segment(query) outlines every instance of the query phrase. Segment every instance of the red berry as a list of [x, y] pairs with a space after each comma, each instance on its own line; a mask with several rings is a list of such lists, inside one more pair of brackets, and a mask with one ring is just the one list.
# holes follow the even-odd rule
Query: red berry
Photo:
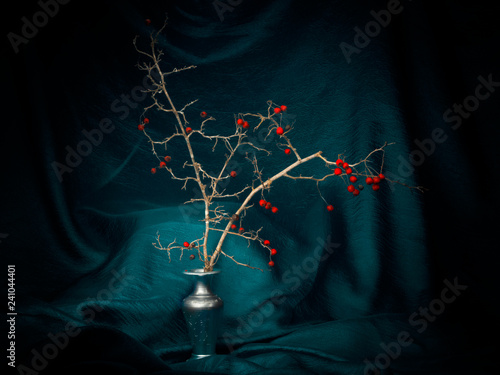
[[185, 242], [183, 243], [184, 247], [189, 247], [190, 245], [190, 243], [189, 242]]
[[344, 162], [342, 166], [344, 169], [348, 168], [349, 166], [350, 165], [346, 162]]
[[273, 213], [277, 213], [278, 212], [278, 208], [276, 207], [272, 207], [272, 211]]
[[238, 119], [237, 120], [237, 124], [239, 125], [243, 125], [244, 121], [244, 120], [240, 118]]
[[374, 182], [372, 178], [371, 177], [367, 177], [366, 180], [366, 184], [370, 185]]
[[353, 183], [357, 181], [357, 177], [355, 176], [350, 176], [349, 180], [351, 181], [349, 182], [353, 182]]
[[149, 119], [148, 118], [144, 118], [143, 122], [144, 124], [148, 124], [149, 123]]
[[381, 173], [380, 175], [379, 173], [379, 176], [380, 180], [384, 180], [385, 179], [385, 175]]
[[237, 227], [235, 224], [232, 224], [231, 227], [231, 229], [235, 230]]
[[274, 261], [270, 260], [272, 261], [268, 261], [270, 262], [268, 263], [270, 267], [274, 267], [275, 264]]
[[264, 240], [263, 244], [265, 245], [263, 246], [269, 246], [270, 245], [270, 241], [268, 240]]
[[334, 173], [336, 175], [340, 175], [342, 174], [342, 170], [339, 168], [335, 168]]
[[274, 112], [277, 114], [281, 112], [281, 108], [277, 107], [275, 109], [274, 107]]
[[372, 187], [373, 190], [375, 191], [379, 190], [380, 186], [377, 184], [373, 184]]
[[284, 150], [285, 154], [287, 154], [287, 155], [291, 153], [291, 150], [288, 148]]
[[139, 130], [143, 131], [145, 127], [144, 124], [139, 124], [138, 127]]
[[356, 188], [353, 192], [354, 197], [355, 196], [358, 196], [360, 193], [361, 192], [357, 189]]
[[333, 211], [334, 209], [333, 205], [328, 205], [327, 208], [328, 211]]
[[172, 158], [169, 156], [165, 156], [164, 159], [166, 162], [170, 162]]
[[284, 129], [282, 127], [278, 127], [276, 131], [276, 132], [278, 135], [282, 135], [284, 133]]
[[156, 168], [152, 168], [151, 171], [152, 174], [155, 174], [156, 172]]
[[347, 188], [348, 191], [352, 193], [353, 191], [354, 193], [355, 187], [353, 185], [349, 185]]
[[276, 255], [277, 254], [277, 250], [275, 249], [271, 249], [271, 255]]
[[373, 178], [373, 182], [376, 184], [379, 184], [381, 180], [379, 180], [381, 179], [377, 176]]
[[249, 123], [246, 121], [244, 121], [242, 127], [246, 129], [249, 128]]
[[193, 254], [191, 254], [189, 258], [190, 260], [194, 260], [195, 259], [195, 255]]
[[352, 174], [353, 170], [352, 172], [352, 168], [349, 167], [345, 169], [347, 175], [348, 174]]
[[146, 25], [147, 26], [151, 25], [151, 20], [149, 19], [145, 19], [145, 21], [144, 21]]
[[267, 209], [271, 209], [272, 208], [272, 204], [270, 202], [266, 202], [265, 208]]
[[281, 105], [283, 106], [280, 106], [281, 111], [284, 112], [287, 110], [287, 106], [285, 105]]
[[208, 115], [207, 114], [205, 111], [202, 111], [200, 114], [201, 117], [204, 118]]
[[163, 168], [166, 167], [166, 163], [162, 161], [163, 162], [160, 162], [159, 166], [161, 167], [159, 168]]
[[338, 160], [337, 158], [336, 165], [339, 166], [343, 164], [343, 160], [339, 158]]
[[231, 171], [230, 175], [232, 176], [230, 177], [234, 177], [233, 178], [237, 176], [237, 173], [235, 171]]
[[187, 127], [185, 130], [187, 135], [188, 134], [192, 131], [192, 128], [191, 127]]
[[239, 232], [244, 232], [244, 228], [242, 227], [240, 227], [239, 230]]
[[262, 199], [259, 201], [259, 205], [262, 207], [264, 207], [265, 206], [267, 202], [264, 200]]

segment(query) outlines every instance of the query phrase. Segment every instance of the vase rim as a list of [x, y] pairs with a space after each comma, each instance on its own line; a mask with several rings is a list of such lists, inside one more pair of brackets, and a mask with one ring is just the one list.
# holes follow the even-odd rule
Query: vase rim
[[213, 269], [213, 271], [207, 272], [205, 272], [203, 268], [198, 268], [196, 269], [190, 269], [183, 271], [183, 274], [187, 275], [196, 276], [205, 276], [218, 274], [222, 271], [219, 269]]

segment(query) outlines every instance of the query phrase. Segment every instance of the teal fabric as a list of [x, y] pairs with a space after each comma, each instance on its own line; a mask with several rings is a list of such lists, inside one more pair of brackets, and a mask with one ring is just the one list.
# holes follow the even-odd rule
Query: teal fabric
[[[499, 316], [497, 281], [498, 251], [497, 239], [499, 155], [497, 144], [500, 92], [498, 7], [477, 2], [388, 1], [210, 1], [194, 0], [151, 2], [104, 0], [97, 5], [76, 1], [58, 5], [57, 12], [16, 52], [7, 37], [2, 54], [3, 111], [0, 252], [4, 267], [16, 265], [15, 373], [79, 374], [100, 370], [112, 374], [222, 373], [227, 374], [492, 374], [497, 367]], [[156, 162], [145, 137], [137, 129], [143, 108], [149, 104], [137, 91], [147, 83], [136, 65], [141, 59], [131, 43], [135, 35], [146, 49], [149, 34], [160, 28], [167, 13], [169, 22], [159, 41], [166, 70], [196, 64], [196, 69], [169, 76], [170, 93], [177, 107], [198, 99], [185, 113], [192, 127], [199, 127], [201, 110], [218, 119], [209, 126], [222, 134], [234, 125], [234, 113], [265, 112], [268, 99], [289, 108], [282, 121], [295, 126], [289, 137], [303, 156], [321, 150], [331, 160], [340, 154], [354, 163], [385, 142], [395, 142], [386, 149], [384, 170], [388, 178], [428, 189], [424, 194], [401, 185], [384, 184], [378, 193], [365, 188], [357, 198], [348, 193], [341, 178], [331, 178], [318, 185], [323, 197], [336, 208], [330, 213], [311, 181], [277, 181], [267, 198], [280, 209], [276, 215], [255, 208], [244, 222], [248, 228], [263, 227], [262, 233], [278, 251], [272, 271], [268, 270], [269, 255], [258, 246], [230, 237], [223, 246], [237, 259], [266, 271], [250, 270], [221, 257], [218, 267], [224, 271], [214, 279], [213, 290], [226, 302], [216, 357], [187, 362], [191, 348], [181, 309], [182, 299], [190, 293], [193, 282], [181, 272], [200, 265], [173, 252], [172, 259], [152, 246], [158, 231], [163, 242], [192, 240], [202, 235], [202, 211], [195, 205], [182, 205], [197, 191], [171, 180], [166, 173], [149, 173]], [[6, 33], [22, 34], [23, 16], [30, 21], [42, 5], [34, 1], [14, 5]], [[266, 175], [282, 169], [291, 159], [274, 145], [275, 139], [267, 145], [273, 153], [262, 161]], [[159, 140], [173, 130], [173, 118], [149, 111], [151, 134]], [[181, 172], [187, 152], [180, 143], [169, 149], [174, 167]], [[195, 141], [195, 151], [209, 169], [218, 166], [205, 144]], [[374, 22], [399, 4], [398, 10], [377, 33]], [[296, 173], [320, 174], [324, 165], [311, 162]], [[240, 176], [250, 175], [253, 167], [239, 157]], [[369, 44], [356, 35], [372, 26]], [[236, 178], [227, 189], [238, 189], [241, 180]], [[228, 212], [237, 207], [237, 200], [226, 203]], [[472, 109], [461, 115], [456, 106]]]

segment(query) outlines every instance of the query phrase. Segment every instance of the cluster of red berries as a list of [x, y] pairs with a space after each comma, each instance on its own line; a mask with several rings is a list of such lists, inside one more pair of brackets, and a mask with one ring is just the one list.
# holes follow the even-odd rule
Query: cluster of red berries
[[[238, 118], [236, 122], [237, 124], [238, 125], [245, 129], [248, 129], [250, 125], [249, 125], [248, 121], [246, 121], [242, 118]], [[274, 113], [277, 114], [278, 114], [287, 110], [287, 106], [283, 105], [282, 106], [274, 108]], [[279, 127], [277, 128], [282, 130], [277, 130], [277, 131], [279, 135], [283, 134], [284, 131], [283, 128]]]
[[262, 207], [265, 207], [267, 209], [272, 209], [270, 210], [274, 213], [276, 213], [278, 212], [278, 208], [277, 207], [273, 207], [271, 203], [266, 201], [267, 200], [262, 199], [259, 201], [259, 205]]
[[[161, 161], [159, 164], [159, 168], [164, 168], [166, 167], [166, 163], [170, 162], [172, 160], [171, 156], [168, 156], [168, 155], [164, 157], [164, 161]], [[151, 171], [152, 174], [154, 174], [158, 171], [157, 170], [156, 168], [152, 168]]]
[[275, 107], [274, 109], [274, 113], [277, 114], [282, 113], [280, 112], [285, 112], [287, 110], [287, 106], [283, 105], [279, 107]]
[[[232, 230], [234, 230], [238, 229], [238, 226], [236, 224], [232, 224], [231, 227]], [[245, 232], [244, 231], [244, 228], [242, 227], [240, 227], [238, 231], [241, 233]]]
[[[336, 162], [337, 167], [334, 170], [334, 174], [337, 175], [342, 175], [342, 174], [344, 170], [345, 174], [349, 176], [349, 182], [354, 183], [358, 180], [356, 176], [352, 175], [353, 174], [353, 170], [349, 165], [349, 163], [345, 162], [342, 159], [338, 158]], [[348, 191], [354, 195], [356, 196], [360, 194], [360, 190], [355, 188], [354, 185], [350, 184], [352, 185], [348, 185]]]
[[[282, 106], [274, 108], [274, 113], [277, 114], [284, 112], [287, 110], [287, 106], [283, 105]], [[280, 135], [284, 134], [284, 130], [283, 127], [279, 126], [278, 126], [276, 130], [276, 132], [279, 136]], [[290, 150], [288, 148], [286, 151], [285, 149], [285, 153], [289, 154], [290, 152]], [[287, 151], [288, 150], [288, 153]]]
[[[273, 248], [271, 248], [270, 252], [271, 256], [273, 256], [277, 254], [277, 250]], [[268, 240], [264, 240], [263, 243], [264, 246], [269, 247], [270, 245], [270, 241]], [[275, 265], [274, 261], [272, 260], [271, 259], [268, 263], [269, 266], [272, 267]]]
[[385, 178], [384, 174], [380, 173], [378, 176], [368, 177], [367, 177], [365, 181], [367, 185], [371, 185], [373, 190], [375, 191], [379, 190], [380, 186], [380, 182], [384, 180]]
[[143, 131], [145, 129], [145, 125], [149, 123], [149, 119], [148, 118], [144, 118], [143, 122], [142, 123], [138, 125], [138, 129], [141, 131]]
[[[245, 231], [243, 227], [238, 228], [238, 226], [234, 223], [230, 225], [231, 230], [238, 230], [241, 234]], [[240, 220], [240, 216], [236, 214], [235, 214], [231, 216], [231, 220], [234, 222]], [[264, 239], [263, 244], [266, 248], [270, 246], [270, 242], [269, 240], [265, 240]], [[276, 255], [277, 253], [276, 249], [271, 249], [270, 251], [271, 255]], [[189, 242], [184, 242], [184, 246], [187, 247], [193, 246], [188, 243]], [[274, 266], [274, 261], [271, 260], [268, 264], [272, 267]], [[279, 210], [275, 207], [272, 207], [273, 212], [277, 212]], [[269, 207], [271, 207], [270, 204], [269, 202]]]
[[[232, 221], [235, 222], [240, 220], [240, 216], [236, 214], [233, 214], [231, 218]], [[235, 230], [239, 227], [237, 225], [233, 223], [231, 226], [232, 231], [233, 230]], [[242, 233], [244, 232], [244, 228], [242, 227], [240, 227], [239, 230], [240, 233]]]
[[342, 159], [338, 158], [336, 162], [337, 167], [334, 171], [335, 175], [340, 175], [344, 172], [342, 172], [342, 168], [343, 168], [346, 174], [349, 175], [353, 173], [353, 171], [352, 169], [346, 161], [345, 163]]
[[242, 126], [242, 128], [247, 129], [249, 128], [249, 123], [243, 119], [242, 118], [238, 118], [237, 121], [237, 125]]
[[[380, 189], [380, 182], [384, 180], [386, 178], [385, 177], [382, 173], [377, 176], [367, 177], [365, 181], [366, 185], [371, 185], [372, 189], [372, 190], [377, 191]], [[359, 184], [357, 189], [354, 185], [351, 184], [347, 186], [347, 190], [352, 193], [356, 196], [359, 195], [360, 191], [364, 189], [364, 185], [363, 184]], [[351, 183], [355, 183], [358, 180], [356, 176], [350, 176], [349, 179]]]
[[[352, 193], [354, 196], [358, 196], [360, 193], [360, 191], [364, 189], [364, 185], [359, 184], [357, 188], [352, 184], [356, 183], [358, 181], [358, 177], [353, 174], [353, 170], [348, 163], [339, 158], [336, 162], [337, 167], [333, 170], [335, 175], [342, 175], [343, 171], [349, 176], [349, 182], [352, 182], [347, 187], [348, 192]], [[370, 176], [366, 178], [365, 182], [367, 185], [371, 185], [374, 191], [378, 191], [380, 187], [380, 182], [384, 180], [385, 176], [381, 173], [377, 176]], [[333, 211], [334, 207], [332, 205], [328, 205], [327, 208], [328, 211]]]

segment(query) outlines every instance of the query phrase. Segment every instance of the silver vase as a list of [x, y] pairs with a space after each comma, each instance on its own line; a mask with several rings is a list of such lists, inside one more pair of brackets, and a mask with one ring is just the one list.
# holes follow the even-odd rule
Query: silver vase
[[211, 290], [211, 282], [214, 275], [220, 273], [220, 270], [215, 270], [211, 272], [206, 272], [202, 269], [192, 269], [184, 272], [185, 275], [189, 275], [195, 277], [195, 283], [193, 292], [183, 300], [182, 308], [188, 328], [189, 334], [193, 347], [191, 359], [201, 359], [215, 354], [215, 350], [218, 333], [223, 307], [223, 301], [215, 294]]

